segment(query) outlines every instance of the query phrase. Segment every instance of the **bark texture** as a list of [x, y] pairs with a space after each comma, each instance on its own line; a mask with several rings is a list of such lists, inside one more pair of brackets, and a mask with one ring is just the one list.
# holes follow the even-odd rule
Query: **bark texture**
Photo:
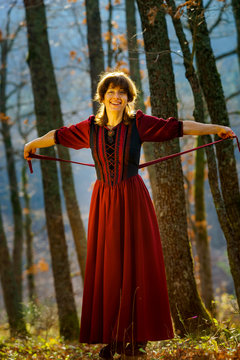
[[[16, 281], [16, 284], [18, 291], [20, 303], [22, 300], [22, 260], [23, 238], [23, 230], [22, 211], [19, 196], [18, 187], [18, 183], [15, 164], [14, 153], [14, 149], [12, 143], [11, 134], [10, 132], [11, 128], [8, 121], [6, 116], [6, 119], [1, 119], [1, 129], [3, 140], [6, 158], [7, 170], [8, 175], [12, 209], [14, 232], [13, 264], [14, 273]], [[6, 105], [7, 99], [6, 95], [7, 77], [7, 59], [11, 44], [10, 39], [9, 41], [7, 35], [5, 40], [4, 38], [0, 43], [1, 49], [0, 92], [0, 113], [6, 114]], [[8, 29], [7, 34], [8, 36]]]
[[[210, 40], [206, 21], [202, 1], [199, 1], [198, 5], [189, 9], [189, 21], [196, 50], [196, 58], [200, 82], [205, 98], [212, 123], [229, 126], [229, 119], [222, 86], [220, 76], [218, 72]], [[234, 154], [233, 141], [226, 142], [219, 144], [216, 148], [221, 186], [222, 194], [228, 223], [231, 230], [229, 234], [225, 233], [227, 241], [228, 254], [231, 272], [233, 277], [238, 304], [240, 306], [240, 198], [238, 178]]]
[[[193, 272], [193, 263], [192, 256], [187, 234], [187, 227], [185, 197], [183, 183], [183, 176], [180, 159], [176, 158], [175, 160], [162, 163], [156, 167], [156, 176], [157, 180], [154, 201], [157, 214], [162, 242], [165, 261], [171, 310], [175, 326], [177, 332], [182, 335], [188, 332], [198, 331], [209, 326], [211, 322], [209, 316], [204, 307], [198, 294]], [[142, 23], [150, 87], [152, 110], [153, 115], [160, 117], [167, 118], [170, 116], [177, 116], [177, 103], [168, 35], [164, 11], [161, 6], [162, 2], [154, 0], [146, 2], [142, 0], [137, 0]], [[154, 145], [156, 158], [162, 156], [179, 151], [179, 140]], [[197, 315], [197, 320], [192, 318]]]
[[[92, 99], [94, 99], [99, 78], [99, 76], [104, 70], [104, 58], [102, 44], [101, 20], [99, 8], [99, 4], [98, 0], [86, 0], [87, 27], [87, 33], [89, 54], [90, 68], [91, 87]], [[98, 104], [93, 101], [93, 108], [94, 114], [96, 113], [98, 108]]]
[[[79, 265], [81, 272], [82, 279], [84, 282], [86, 259], [86, 234], [79, 207], [76, 194], [75, 187], [71, 165], [66, 163], [60, 163], [61, 176], [62, 180], [62, 185], [68, 217], [72, 232]], [[40, 73], [45, 71], [44, 67], [47, 67], [48, 71], [48, 84], [47, 91], [50, 96], [51, 92], [51, 98], [49, 98], [51, 105], [51, 125], [50, 129], [55, 128], [59, 128], [64, 125], [61, 110], [60, 102], [55, 78], [53, 65], [50, 53], [48, 49], [46, 49], [43, 57], [38, 60], [38, 68]], [[70, 160], [70, 156], [69, 149], [61, 146], [57, 146], [58, 157]], [[41, 39], [38, 36], [39, 42], [38, 46], [46, 46], [48, 39], [46, 38]], [[41, 18], [42, 23], [38, 24], [43, 28], [48, 26]], [[34, 31], [41, 31], [41, 29], [36, 26]], [[34, 17], [34, 22], [37, 20]]]
[[[58, 309], [60, 328], [60, 334], [67, 339], [77, 339], [79, 334], [79, 327], [70, 274], [70, 268], [68, 258], [67, 246], [65, 238], [57, 173], [57, 168], [55, 163], [51, 164], [43, 161], [41, 165], [47, 227], [51, 253], [55, 290]], [[28, 62], [30, 68], [34, 99], [35, 111], [37, 119], [37, 127], [38, 135], [41, 136], [52, 129], [60, 110], [60, 105], [55, 82], [53, 76], [53, 71], [47, 33], [47, 27], [44, 4], [42, 0], [24, 0], [26, 15], [29, 53]], [[55, 156], [55, 151], [52, 146], [47, 152], [46, 148], [41, 150], [42, 155], [47, 153], [51, 156]]]
[[[196, 242], [197, 240], [197, 252], [199, 257], [200, 267], [200, 279], [203, 299], [208, 310], [214, 311], [213, 301], [214, 297], [212, 283], [210, 255], [210, 248], [207, 239], [207, 233], [206, 224], [204, 221], [205, 217], [204, 202], [204, 183], [203, 179], [204, 175], [204, 154], [202, 151], [197, 153], [196, 157], [195, 194], [195, 207], [196, 221], [200, 221], [196, 228], [197, 234]], [[176, 5], [174, 0], [167, 0], [167, 4], [172, 10], [172, 19], [175, 31], [182, 51], [186, 77], [191, 87], [194, 100], [194, 109], [193, 116], [197, 122], [205, 122], [204, 105], [203, 96], [199, 81], [193, 63], [192, 55], [190, 51], [189, 44], [185, 35], [181, 21], [181, 19], [175, 16], [177, 10]], [[209, 172], [212, 172], [214, 168], [211, 164], [210, 159], [215, 157], [213, 148], [208, 148], [208, 153], [213, 155], [208, 157], [208, 162]], [[197, 140], [205, 143], [209, 137], [202, 137], [202, 139]], [[198, 181], [198, 179], [202, 179], [202, 181]], [[216, 173], [215, 176], [219, 176]]]

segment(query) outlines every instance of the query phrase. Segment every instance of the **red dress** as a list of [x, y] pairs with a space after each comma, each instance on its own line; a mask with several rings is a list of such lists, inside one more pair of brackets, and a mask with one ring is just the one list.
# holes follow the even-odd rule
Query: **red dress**
[[158, 226], [153, 204], [143, 180], [138, 174], [138, 169], [141, 144], [145, 141], [165, 141], [182, 135], [182, 123], [173, 118], [165, 120], [143, 114], [139, 109], [135, 118], [129, 126], [121, 123], [114, 128], [115, 136], [109, 137], [107, 128], [94, 124], [94, 116], [76, 125], [61, 128], [56, 131], [56, 143], [77, 149], [91, 147], [93, 157], [98, 178], [94, 186], [91, 200], [88, 229], [87, 258], [83, 297], [80, 338], [80, 342], [89, 343], [109, 343], [113, 341], [122, 341], [126, 342], [169, 339], [174, 337], [170, 313], [163, 257]]

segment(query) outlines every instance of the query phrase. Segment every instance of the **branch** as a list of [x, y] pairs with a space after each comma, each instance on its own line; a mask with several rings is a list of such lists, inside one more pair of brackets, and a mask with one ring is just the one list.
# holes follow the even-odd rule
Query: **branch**
[[22, 27], [21, 23], [20, 23], [17, 28], [13, 34], [13, 35], [11, 39], [12, 40], [8, 42], [8, 44], [7, 49], [9, 53], [11, 49], [17, 36], [19, 32], [22, 28]]
[[15, 88], [6, 95], [6, 100], [7, 100], [20, 89], [23, 87], [28, 83], [25, 82], [23, 82], [17, 85], [15, 85]]
[[211, 34], [215, 27], [219, 26], [218, 25], [222, 20], [222, 16], [225, 10], [225, 9], [228, 5], [224, 2], [222, 7], [221, 8], [217, 19], [213, 25], [209, 28], [209, 34]]
[[215, 57], [216, 62], [217, 61], [222, 59], [223, 58], [233, 55], [237, 54], [237, 49], [233, 49], [235, 50], [232, 50], [228, 52], [227, 52]]
[[226, 102], [235, 97], [239, 95], [240, 95], [240, 90], [237, 91], [233, 93], [227, 97], [225, 98]]
[[238, 110], [234, 111], [228, 112], [229, 115], [240, 115], [240, 111]]
[[213, 1], [214, 0], [209, 0], [207, 4], [206, 4], [204, 8], [205, 8], [205, 10], [209, 8]]
[[[7, 112], [6, 110], [7, 113], [10, 109], [14, 109], [18, 106], [15, 104], [11, 105], [6, 107]], [[29, 101], [31, 102], [24, 102], [20, 105], [24, 106], [28, 106], [33, 104], [33, 101]]]

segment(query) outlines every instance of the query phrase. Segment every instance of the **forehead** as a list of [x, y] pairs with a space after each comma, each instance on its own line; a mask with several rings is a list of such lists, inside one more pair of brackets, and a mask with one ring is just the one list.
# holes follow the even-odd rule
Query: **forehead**
[[124, 90], [127, 90], [123, 87], [125, 86], [117, 85], [113, 84], [115, 83], [110, 83], [108, 89]]

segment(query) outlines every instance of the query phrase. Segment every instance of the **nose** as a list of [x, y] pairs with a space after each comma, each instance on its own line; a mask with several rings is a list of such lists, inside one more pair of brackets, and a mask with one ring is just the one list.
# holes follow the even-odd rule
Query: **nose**
[[119, 98], [120, 98], [120, 92], [116, 91], [114, 94], [114, 97]]

